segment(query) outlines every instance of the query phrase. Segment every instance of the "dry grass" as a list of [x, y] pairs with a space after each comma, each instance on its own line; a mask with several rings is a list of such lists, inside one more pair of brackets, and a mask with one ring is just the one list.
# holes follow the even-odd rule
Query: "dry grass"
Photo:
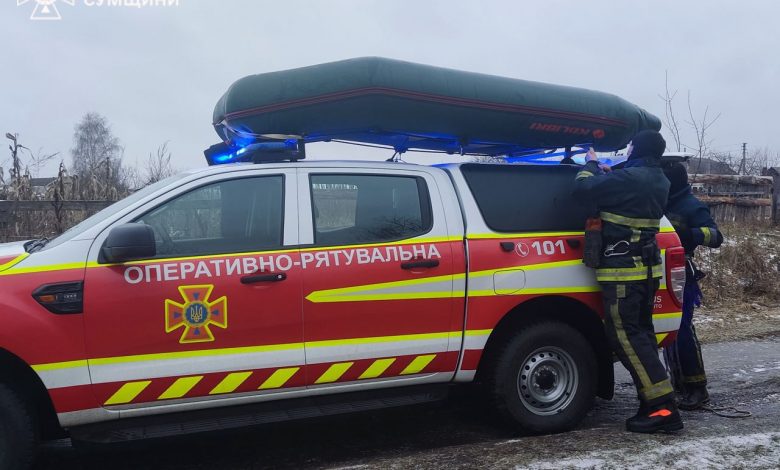
[[757, 303], [769, 306], [780, 303], [780, 229], [763, 226], [752, 227], [744, 226], [722, 226], [725, 241], [721, 249], [698, 248], [696, 260], [700, 268], [707, 273], [707, 277], [701, 282], [706, 304], [711, 307], [746, 303], [750, 304]]

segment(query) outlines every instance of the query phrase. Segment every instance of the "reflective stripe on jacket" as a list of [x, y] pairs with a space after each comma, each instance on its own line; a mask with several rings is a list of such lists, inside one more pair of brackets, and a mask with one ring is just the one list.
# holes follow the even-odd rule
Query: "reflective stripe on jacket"
[[[647, 161], [642, 158], [628, 161], [624, 168], [606, 173], [600, 169], [597, 162], [588, 162], [576, 176], [574, 192], [575, 197], [586, 199], [595, 202], [603, 222], [602, 234], [604, 251], [597, 274], [598, 281], [611, 282], [638, 281], [647, 279], [648, 267], [641, 257], [641, 247], [653, 242], [658, 231], [667, 201], [669, 184], [657, 161]], [[650, 263], [653, 277], [662, 277], [660, 254], [657, 249]]]

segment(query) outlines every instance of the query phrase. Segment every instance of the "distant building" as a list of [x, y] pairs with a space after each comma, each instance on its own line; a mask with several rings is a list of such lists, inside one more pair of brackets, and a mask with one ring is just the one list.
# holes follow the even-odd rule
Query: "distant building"
[[30, 184], [31, 188], [34, 195], [40, 197], [44, 196], [50, 184], [52, 184], [56, 181], [56, 177], [49, 177], [47, 178], [30, 178]]
[[708, 158], [691, 157], [686, 164], [689, 174], [707, 174], [730, 175], [736, 175], [737, 173], [727, 163], [721, 162]]

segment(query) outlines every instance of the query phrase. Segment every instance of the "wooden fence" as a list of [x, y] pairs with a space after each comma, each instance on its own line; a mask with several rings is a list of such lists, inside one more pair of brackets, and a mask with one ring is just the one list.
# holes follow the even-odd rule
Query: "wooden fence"
[[728, 175], [705, 174], [689, 174], [689, 181], [696, 196], [710, 207], [711, 212], [716, 221], [721, 222], [754, 223], [767, 223], [771, 221], [772, 215], [773, 177], [762, 176]]

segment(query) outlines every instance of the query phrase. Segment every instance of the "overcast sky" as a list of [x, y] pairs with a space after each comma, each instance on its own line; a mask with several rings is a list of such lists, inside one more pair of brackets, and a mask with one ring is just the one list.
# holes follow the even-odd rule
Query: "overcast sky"
[[[714, 150], [738, 152], [743, 141], [751, 148], [767, 147], [780, 152], [780, 2], [769, 0], [598, 0], [488, 1], [436, 0], [337, 1], [329, 0], [179, 0], [179, 6], [136, 8], [96, 4], [101, 0], [57, 0], [60, 21], [31, 21], [35, 0], [16, 6], [17, 0], [0, 0], [0, 36], [3, 44], [0, 71], [0, 132], [18, 132], [22, 143], [36, 150], [61, 153], [69, 164], [74, 124], [87, 112], [95, 111], [107, 117], [125, 148], [126, 163], [143, 160], [162, 143], [168, 140], [178, 169], [205, 165], [201, 150], [219, 141], [210, 124], [214, 104], [231, 83], [242, 76], [361, 56], [381, 56], [472, 71], [594, 89], [614, 93], [662, 117], [665, 70], [672, 88], [678, 90], [679, 117], [687, 117], [686, 95], [690, 89], [695, 112], [699, 118], [708, 104], [711, 114], [722, 114], [711, 130]], [[334, 144], [319, 144], [309, 151], [317, 156], [385, 158], [390, 154]], [[7, 151], [0, 152], [0, 165], [7, 167]], [[411, 161], [434, 161], [438, 157], [426, 156]], [[41, 176], [55, 172], [52, 165]], [[684, 138], [693, 145], [692, 133]]]

